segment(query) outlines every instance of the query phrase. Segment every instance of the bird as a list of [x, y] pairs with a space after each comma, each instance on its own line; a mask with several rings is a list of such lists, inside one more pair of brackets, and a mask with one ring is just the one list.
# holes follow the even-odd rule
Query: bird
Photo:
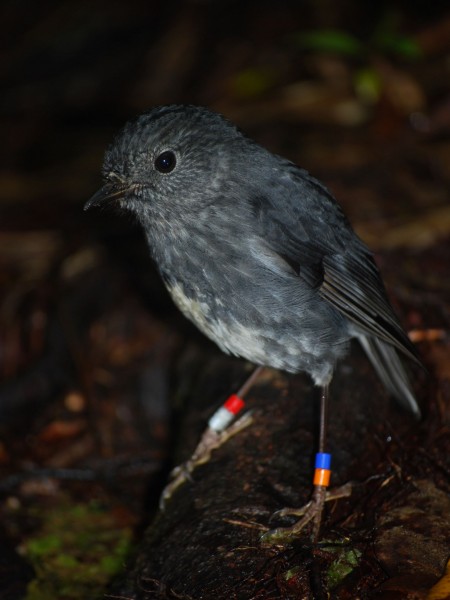
[[[391, 306], [380, 274], [371, 252], [354, 231], [340, 206], [325, 185], [297, 165], [258, 144], [222, 115], [201, 106], [175, 104], [156, 107], [127, 123], [106, 151], [102, 171], [103, 185], [86, 204], [85, 208], [110, 205], [133, 215], [143, 229], [151, 255], [174, 302], [186, 317], [225, 352], [243, 358], [260, 367], [270, 367], [291, 373], [306, 372], [321, 391], [321, 423], [318, 454], [322, 462], [316, 470], [329, 472], [329, 454], [325, 453], [329, 387], [336, 365], [348, 353], [351, 339], [359, 342], [388, 392], [418, 419], [420, 410], [400, 355], [420, 364], [417, 351], [402, 328]], [[328, 483], [323, 480], [315, 481], [311, 503], [297, 513], [303, 517], [292, 526], [275, 530], [265, 539], [279, 541], [285, 536], [297, 535], [310, 520], [314, 523], [314, 536], [318, 537]]]

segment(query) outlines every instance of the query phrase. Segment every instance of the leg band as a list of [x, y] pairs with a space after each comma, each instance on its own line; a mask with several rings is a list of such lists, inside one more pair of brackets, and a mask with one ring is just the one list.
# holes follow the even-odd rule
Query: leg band
[[315, 468], [313, 483], [314, 485], [318, 485], [328, 487], [329, 485], [331, 473], [330, 467], [331, 465], [331, 454], [325, 453], [316, 453]]

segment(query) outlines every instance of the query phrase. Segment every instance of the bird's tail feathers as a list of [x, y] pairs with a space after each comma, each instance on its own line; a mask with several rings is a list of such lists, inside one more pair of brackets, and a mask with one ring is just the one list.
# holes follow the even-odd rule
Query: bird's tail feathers
[[421, 413], [413, 392], [411, 386], [408, 376], [395, 348], [378, 338], [361, 335], [359, 339], [375, 370], [388, 391], [399, 401], [402, 406], [412, 412], [416, 418], [420, 418]]

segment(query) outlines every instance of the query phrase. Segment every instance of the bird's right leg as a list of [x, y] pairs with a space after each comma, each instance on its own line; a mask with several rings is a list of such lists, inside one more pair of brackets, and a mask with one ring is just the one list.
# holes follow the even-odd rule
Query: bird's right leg
[[209, 461], [212, 452], [246, 427], [252, 423], [251, 413], [246, 413], [236, 420], [234, 420], [245, 404], [243, 399], [265, 367], [260, 366], [255, 369], [236, 394], [231, 395], [223, 405], [209, 419], [208, 426], [201, 437], [200, 441], [189, 460], [173, 469], [171, 473], [171, 480], [163, 490], [160, 500], [160, 506], [163, 507], [178, 487], [191, 478], [191, 474], [196, 467]]

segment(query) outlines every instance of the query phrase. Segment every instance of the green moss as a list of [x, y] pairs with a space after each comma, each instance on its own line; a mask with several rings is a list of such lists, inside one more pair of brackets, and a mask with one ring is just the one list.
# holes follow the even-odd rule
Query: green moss
[[295, 566], [284, 573], [284, 578], [287, 582], [288, 581], [294, 577], [301, 571], [299, 566]]
[[73, 506], [67, 502], [46, 514], [37, 515], [41, 522], [41, 527], [24, 545], [26, 556], [35, 569], [36, 577], [29, 585], [26, 600], [75, 600], [100, 597], [105, 586], [112, 576], [119, 571], [130, 549], [131, 529], [119, 527], [113, 513], [92, 503]]
[[327, 585], [330, 590], [336, 587], [358, 566], [361, 555], [360, 551], [356, 549], [352, 549], [341, 547], [342, 548], [335, 549], [337, 556], [330, 566], [327, 573]]

